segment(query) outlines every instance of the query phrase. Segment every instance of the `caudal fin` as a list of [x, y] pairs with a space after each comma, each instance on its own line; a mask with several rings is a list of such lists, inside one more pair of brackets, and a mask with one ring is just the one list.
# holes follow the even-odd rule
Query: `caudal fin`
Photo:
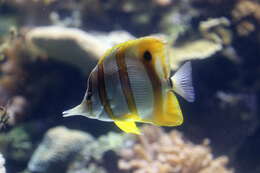
[[181, 96], [186, 100], [190, 102], [194, 102], [195, 100], [195, 96], [194, 89], [192, 85], [192, 71], [191, 62], [186, 62], [185, 64], [181, 66], [179, 70], [171, 77], [172, 87], [175, 92]]

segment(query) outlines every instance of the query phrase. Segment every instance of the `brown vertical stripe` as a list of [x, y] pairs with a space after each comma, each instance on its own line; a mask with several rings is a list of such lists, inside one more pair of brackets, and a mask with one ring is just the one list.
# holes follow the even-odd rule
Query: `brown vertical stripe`
[[142, 61], [143, 65], [144, 65], [147, 72], [150, 80], [152, 84], [153, 91], [154, 97], [154, 106], [153, 115], [155, 119], [155, 120], [163, 113], [162, 90], [161, 82], [159, 77], [155, 70], [155, 69], [154, 65], [150, 62], [143, 60]]
[[89, 110], [89, 113], [92, 114], [93, 112], [93, 105], [91, 100], [92, 94], [92, 81], [93, 79], [91, 73], [88, 80], [88, 88], [87, 95], [85, 99], [86, 99], [85, 102], [86, 100], [87, 110]]
[[119, 77], [121, 85], [121, 87], [125, 96], [128, 107], [128, 108], [130, 111], [132, 113], [136, 115], [138, 114], [134, 98], [132, 89], [131, 88], [130, 81], [128, 75], [127, 68], [125, 60], [124, 51], [124, 49], [118, 49], [118, 51], [116, 55], [116, 60], [119, 71]]
[[86, 100], [87, 109], [90, 115], [91, 114], [92, 116], [93, 112], [93, 107], [92, 109], [93, 106], [91, 101], [90, 100]]
[[107, 97], [107, 94], [105, 86], [104, 72], [103, 63], [105, 61], [101, 61], [103, 62], [98, 63], [98, 91], [101, 103], [103, 106], [105, 111], [109, 116], [110, 118], [114, 119], [115, 117], [111, 108], [111, 106]]

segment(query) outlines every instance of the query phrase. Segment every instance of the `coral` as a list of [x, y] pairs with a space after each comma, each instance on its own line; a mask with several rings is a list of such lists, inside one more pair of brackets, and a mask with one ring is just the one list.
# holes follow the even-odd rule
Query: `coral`
[[143, 131], [143, 135], [139, 136], [135, 144], [131, 147], [125, 148], [121, 150], [120, 155], [122, 158], [120, 159], [118, 164], [120, 169], [130, 171], [134, 173], [232, 173], [233, 171], [225, 167], [228, 162], [228, 158], [224, 156], [219, 157], [215, 159], [209, 146], [209, 140], [204, 140], [203, 144], [197, 145], [192, 143], [192, 142], [185, 140], [181, 133], [175, 130], [168, 133], [165, 133], [161, 128], [152, 126], [144, 126]]
[[18, 38], [12, 38], [12, 35], [11, 38], [6, 40], [1, 46], [0, 53], [3, 57], [2, 63], [0, 64], [1, 70], [0, 68], [1, 73], [0, 78], [0, 92], [1, 97], [0, 104], [2, 105], [6, 105], [8, 100], [17, 88], [18, 86], [22, 84], [24, 76], [25, 76], [24, 71], [22, 68], [22, 64], [23, 62], [22, 58], [18, 57], [22, 54], [24, 48], [22, 45], [22, 39]]
[[86, 133], [74, 130], [70, 130], [63, 127], [57, 127], [49, 130], [46, 134], [42, 142], [34, 153], [28, 165], [27, 171], [32, 172], [56, 172], [57, 170], [69, 173], [108, 173], [116, 173], [128, 171], [139, 173], [189, 173], [232, 173], [233, 171], [226, 168], [228, 161], [227, 157], [223, 156], [214, 159], [209, 146], [209, 141], [205, 140], [202, 144], [196, 145], [184, 139], [181, 133], [174, 130], [166, 134], [161, 128], [152, 126], [144, 126], [142, 136], [136, 136], [125, 134], [112, 133], [112, 132], [95, 139]]
[[27, 100], [25, 97], [16, 95], [18, 96], [16, 96], [12, 97], [12, 98], [8, 105], [7, 106], [7, 114], [9, 118], [8, 119], [8, 123], [9, 125], [13, 125], [17, 124], [17, 123], [22, 121], [25, 117], [24, 117], [27, 112], [26, 110], [28, 109], [29, 104]]
[[231, 24], [230, 23], [227, 19], [222, 17], [223, 18], [217, 18], [209, 19], [205, 21], [201, 21], [199, 25], [199, 32], [197, 33], [198, 37], [199, 38], [191, 38], [190, 40], [186, 38], [184, 42], [179, 41], [179, 38], [177, 39], [175, 44], [172, 49], [170, 49], [169, 53], [169, 57], [171, 57], [171, 69], [176, 70], [182, 62], [186, 60], [197, 59], [204, 59], [210, 57], [216, 53], [217, 52], [222, 51], [224, 46], [227, 46], [231, 44], [232, 40], [232, 35], [231, 31], [229, 31], [227, 27]]
[[5, 107], [0, 107], [0, 131], [4, 129], [6, 127], [9, 117], [8, 115]]
[[232, 12], [232, 17], [236, 26], [237, 32], [242, 36], [247, 36], [253, 32], [257, 32], [259, 31], [260, 19], [260, 5], [258, 1], [253, 1], [247, 0], [241, 1], [243, 0], [237, 2]]
[[1, 71], [0, 78], [0, 105], [5, 105], [7, 112], [9, 116], [8, 124], [13, 125], [22, 119], [26, 112], [26, 108], [28, 103], [26, 98], [22, 95], [20, 93], [27, 78], [27, 70], [25, 66], [32, 59], [28, 58], [27, 49], [24, 43], [24, 38], [18, 35], [15, 29], [11, 29], [9, 37], [6, 38], [0, 47], [0, 55], [2, 56], [2, 60], [0, 64], [0, 73]]
[[199, 26], [199, 30], [203, 37], [216, 43], [219, 43], [225, 45], [230, 45], [232, 40], [232, 35], [231, 31], [229, 31], [227, 27], [231, 26], [230, 25], [230, 21], [227, 18], [223, 17], [219, 18], [211, 18], [205, 21], [201, 21]]
[[[63, 110], [67, 100], [71, 104], [72, 99], [77, 97], [73, 88], [77, 91], [83, 90], [83, 82], [97, 62], [99, 58], [108, 46], [104, 48], [102, 42], [94, 36], [76, 29], [67, 29], [65, 28], [54, 30], [56, 32], [63, 32], [55, 37], [50, 37], [54, 35], [51, 29], [38, 32], [41, 28], [29, 29], [24, 28], [16, 32], [16, 30], [11, 30], [10, 35], [4, 39], [0, 47], [0, 105], [5, 106], [9, 115], [8, 124], [13, 126], [27, 119], [35, 119], [41, 117], [51, 116]], [[41, 48], [42, 52], [35, 51], [35, 41], [37, 44], [37, 50]], [[72, 65], [76, 64], [81, 67], [79, 70]], [[65, 91], [72, 96], [61, 94]], [[117, 40], [106, 41], [111, 44]], [[68, 58], [68, 65], [59, 61], [67, 62]], [[80, 73], [81, 69], [85, 74]], [[69, 86], [67, 81], [71, 81]], [[54, 104], [50, 105], [51, 100]], [[47, 39], [47, 47], [45, 42]], [[51, 109], [51, 106], [56, 107]]]
[[[63, 44], [66, 44], [66, 40], [68, 43], [73, 42], [70, 44], [75, 44], [77, 45], [73, 47], [80, 47], [78, 48], [83, 50], [80, 51], [85, 51], [89, 54], [89, 58], [94, 58], [98, 57], [103, 54], [103, 48], [100, 44], [95, 38], [95, 37], [81, 30], [74, 28], [69, 28], [54, 26], [51, 26], [47, 27], [37, 27], [29, 31], [26, 35], [26, 40], [28, 44], [43, 49], [42, 51], [48, 49], [47, 45], [48, 47], [48, 43], [57, 42], [56, 44], [61, 44], [63, 43], [58, 43], [63, 41], [64, 43]], [[44, 46], [45, 46], [47, 47], [46, 49]], [[40, 47], [43, 46], [43, 47], [43, 48]]]
[[32, 47], [28, 50], [33, 50], [36, 52], [31, 52], [37, 55], [41, 55], [43, 57], [55, 58], [60, 61], [75, 65], [77, 67], [82, 70], [84, 74], [88, 75], [95, 65], [100, 56], [101, 57], [105, 50], [102, 43], [93, 36], [82, 31], [77, 29], [71, 29], [60, 27], [41, 27], [33, 29], [26, 34], [26, 43]]
[[[0, 48], [0, 55], [1, 59], [0, 68], [0, 105], [6, 105], [7, 111], [10, 117], [8, 120], [8, 124], [12, 126], [28, 118], [34, 119], [39, 114], [39, 110], [43, 110], [48, 111], [50, 107], [49, 102], [48, 105], [48, 109], [44, 108], [46, 102], [45, 98], [48, 92], [54, 92], [50, 96], [56, 99], [47, 98], [51, 99], [59, 109], [62, 109], [57, 102], [63, 100], [62, 104], [67, 104], [63, 97], [70, 98], [62, 94], [58, 93], [64, 90], [69, 90], [68, 94], [73, 92], [73, 97], [77, 96], [71, 88], [77, 88], [74, 90], [78, 90], [77, 80], [80, 80], [79, 84], [81, 85], [84, 78], [80, 71], [75, 68], [67, 66], [55, 61], [57, 59], [63, 59], [70, 58], [70, 62], [73, 64], [79, 64], [82, 70], [86, 72], [85, 77], [90, 72], [96, 63], [98, 56], [106, 49], [98, 50], [99, 43], [94, 37], [77, 30], [69, 29], [67, 30], [76, 32], [65, 32], [58, 40], [58, 41], [53, 38], [53, 40], [43, 37], [46, 35], [37, 36], [37, 28], [32, 30], [28, 29], [21, 29], [17, 34], [16, 30], [12, 30], [10, 36], [6, 38]], [[47, 42], [50, 46], [47, 52], [43, 55], [34, 53], [34, 48], [29, 40], [34, 39], [39, 38], [37, 41], [44, 45], [40, 48], [44, 49], [46, 39], [50, 42]], [[65, 81], [68, 82], [68, 80], [72, 80], [71, 85], [72, 87], [68, 87], [68, 85], [62, 85]], [[64, 86], [57, 91], [56, 88], [59, 86]], [[50, 114], [43, 111], [41, 113], [48, 115]], [[92, 63], [92, 67], [86, 68], [86, 67]], [[75, 61], [78, 57], [83, 59]], [[86, 38], [90, 38], [86, 44]], [[69, 47], [64, 49], [67, 44]], [[83, 48], [88, 50], [84, 52]], [[45, 55], [50, 52], [49, 56]], [[53, 31], [49, 33], [53, 35]], [[40, 37], [43, 40], [39, 41]], [[90, 48], [90, 43], [93, 47]], [[93, 51], [95, 55], [92, 55]], [[94, 56], [97, 59], [93, 59]], [[35, 109], [37, 112], [33, 112]], [[56, 110], [60, 112], [61, 110]]]
[[108, 134], [100, 136], [96, 141], [96, 143], [91, 147], [86, 147], [83, 152], [83, 153], [87, 154], [86, 155], [91, 153], [91, 157], [92, 157], [96, 160], [101, 160], [103, 156], [104, 153], [109, 150], [115, 150], [119, 149], [124, 142], [124, 140], [128, 137], [123, 135], [111, 132], [108, 133]]
[[38, 56], [52, 58], [75, 66], [83, 72], [87, 76], [94, 67], [99, 59], [107, 49], [111, 47], [116, 44], [120, 43], [129, 39], [134, 38], [133, 36], [126, 32], [122, 31], [113, 32], [109, 33], [90, 33], [77, 29], [68, 28], [53, 26], [51, 27], [41, 27], [35, 28], [29, 31], [26, 35], [26, 44], [28, 45], [29, 49], [34, 56]]
[[20, 126], [22, 127], [17, 127], [12, 129], [12, 130], [7, 133], [4, 133], [0, 134], [0, 152], [1, 152], [5, 155], [6, 159], [11, 160], [18, 162], [24, 162], [28, 161], [32, 153], [32, 142], [30, 137], [24, 126]]
[[116, 153], [124, 146], [131, 141], [132, 141], [132, 137], [128, 135], [119, 134], [117, 133], [110, 132], [106, 135], [101, 136], [83, 149], [76, 158], [69, 166], [67, 173], [81, 172], [92, 173], [98, 172], [111, 173], [118, 173], [118, 169], [116, 164], [117, 160], [117, 156]]
[[5, 164], [5, 160], [2, 154], [0, 152], [0, 173], [6, 173]]
[[93, 141], [93, 137], [86, 133], [75, 130], [70, 130], [64, 127], [56, 127], [49, 130], [46, 134], [42, 142], [36, 150], [30, 160], [28, 166], [28, 170], [32, 172], [55, 172], [58, 170], [62, 172], [61, 170], [66, 170], [69, 161], [73, 160], [74, 156], [82, 150], [84, 146], [89, 145], [89, 143]]
[[[113, 173], [112, 169], [117, 169], [116, 163], [117, 159], [109, 160], [114, 156], [115, 158], [115, 153], [123, 146], [126, 139], [130, 140], [128, 135], [124, 135], [111, 132], [96, 139], [89, 134], [81, 131], [68, 129], [64, 127], [59, 126], [51, 129], [47, 131], [45, 135], [43, 140], [35, 151], [29, 162], [28, 166], [27, 171], [32, 172], [56, 172], [57, 170], [62, 171], [69, 173], [81, 172], [92, 173], [98, 173], [105, 172]], [[108, 151], [113, 151], [109, 158], [104, 158]], [[109, 162], [109, 164], [105, 163]]]
[[173, 70], [177, 70], [181, 63], [182, 62], [186, 60], [197, 59], [204, 59], [209, 57], [216, 53], [218, 51], [222, 50], [222, 46], [211, 41], [210, 41], [202, 39], [200, 40], [196, 40], [178, 47], [173, 47], [169, 52], [171, 59], [171, 69]]

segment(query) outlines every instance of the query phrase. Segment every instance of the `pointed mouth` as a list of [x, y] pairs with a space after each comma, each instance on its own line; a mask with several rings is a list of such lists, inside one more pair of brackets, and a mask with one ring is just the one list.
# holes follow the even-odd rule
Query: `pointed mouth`
[[81, 115], [83, 113], [82, 104], [79, 105], [71, 109], [67, 110], [62, 113], [63, 115], [63, 117], [67, 117], [77, 115]]
[[64, 111], [63, 113], [62, 111], [62, 116], [64, 117], [68, 117], [73, 115], [69, 114], [69, 111]]
[[[89, 113], [87, 109], [86, 111], [86, 106], [85, 102], [83, 102], [77, 106], [63, 112], [62, 111], [62, 116], [65, 117], [74, 116], [79, 115], [91, 118], [90, 114]], [[94, 115], [93, 117], [95, 117]]]

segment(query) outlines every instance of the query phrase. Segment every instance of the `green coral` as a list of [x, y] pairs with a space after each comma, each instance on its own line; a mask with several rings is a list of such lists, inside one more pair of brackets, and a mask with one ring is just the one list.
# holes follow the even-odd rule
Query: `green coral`
[[0, 150], [6, 157], [6, 158], [18, 161], [26, 161], [30, 158], [32, 149], [32, 143], [30, 137], [25, 129], [24, 125], [13, 129], [9, 132], [5, 134], [0, 134]]

